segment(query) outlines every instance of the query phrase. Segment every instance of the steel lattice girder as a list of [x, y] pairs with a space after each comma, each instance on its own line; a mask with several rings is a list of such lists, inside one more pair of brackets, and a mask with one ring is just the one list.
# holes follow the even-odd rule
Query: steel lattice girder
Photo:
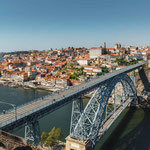
[[100, 86], [95, 92], [90, 101], [87, 105], [79, 120], [78, 121], [74, 130], [72, 133], [74, 135], [77, 135], [77, 134], [75, 134], [75, 132], [76, 130], [78, 134], [78, 136], [79, 137], [75, 137], [77, 138], [80, 137], [82, 141], [85, 137], [86, 139], [86, 135], [88, 131], [86, 130], [89, 130], [89, 126], [90, 126], [95, 116], [95, 114], [98, 108], [99, 101], [101, 98], [100, 99], [101, 94], [103, 94], [107, 86], [105, 86], [109, 83], [107, 82], [104, 83], [100, 85]]
[[25, 127], [25, 139], [26, 139], [28, 143], [36, 145], [38, 145], [40, 141], [40, 134], [41, 136], [40, 132], [40, 128], [39, 123], [36, 119], [35, 121], [27, 123], [27, 125]]
[[126, 98], [131, 96], [136, 97], [136, 89], [133, 82], [128, 75], [124, 74], [121, 75], [117, 76], [116, 76], [112, 79], [107, 81], [100, 85], [98, 89], [97, 89], [87, 105], [80, 117], [75, 127], [74, 126], [74, 131], [71, 132], [71, 136], [79, 140], [83, 140], [87, 138], [91, 140], [93, 143], [93, 145], [96, 141], [97, 140], [100, 127], [101, 127], [104, 116], [104, 113], [106, 109], [110, 95], [113, 90], [118, 82], [121, 82], [123, 87], [125, 99]]
[[76, 125], [82, 113], [83, 109], [83, 104], [82, 97], [79, 98], [75, 101], [73, 101], [72, 106], [72, 112], [71, 121], [70, 130], [70, 134], [73, 132]]

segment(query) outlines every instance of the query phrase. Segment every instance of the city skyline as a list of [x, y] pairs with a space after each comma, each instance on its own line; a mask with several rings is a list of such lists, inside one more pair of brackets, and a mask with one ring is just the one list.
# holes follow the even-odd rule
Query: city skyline
[[93, 1], [89, 0], [83, 1], [76, 0], [52, 1], [47, 0], [43, 1], [39, 0], [26, 1], [22, 0], [14, 0], [13, 3], [9, 0], [2, 0], [0, 3], [0, 21], [1, 19], [0, 28], [0, 52], [4, 52], [18, 50], [23, 50], [38, 49], [40, 50], [52, 48], [64, 48], [69, 46], [80, 47], [85, 47], [89, 48], [93, 46], [99, 46], [106, 42], [108, 47], [114, 47], [115, 42], [120, 42], [123, 46], [126, 45], [147, 46], [150, 45], [150, 40], [149, 36], [150, 32], [150, 21], [148, 20], [150, 11], [149, 6], [150, 2], [147, 0], [142, 1], [140, 0], [124, 1], [114, 0], [116, 1], [109, 0], [101, 1], [97, 0]]

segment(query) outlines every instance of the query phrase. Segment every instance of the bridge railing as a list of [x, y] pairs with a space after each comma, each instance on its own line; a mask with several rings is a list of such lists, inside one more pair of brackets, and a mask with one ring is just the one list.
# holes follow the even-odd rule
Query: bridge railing
[[[17, 105], [17, 109], [25, 106], [28, 105], [32, 104], [38, 101], [43, 101], [44, 99], [48, 99], [48, 98], [53, 96], [59, 93], [67, 90], [70, 89], [74, 88], [75, 86], [79, 86], [77, 85], [73, 86], [72, 86], [68, 88], [65, 88], [56, 92], [52, 92], [52, 94], [49, 94], [45, 96], [38, 98], [26, 103], [22, 104], [18, 106]], [[11, 113], [15, 110], [12, 108], [10, 109], [5, 111], [5, 113]], [[0, 115], [3, 115], [3, 112], [1, 112]]]
[[[76, 87], [78, 87], [80, 88], [76, 88], [78, 89], [75, 93], [76, 93], [80, 91], [80, 89], [81, 91], [80, 86], [84, 85], [86, 83], [90, 82], [91, 80], [100, 78], [102, 76], [98, 77], [100, 76], [97, 76], [93, 78], [83, 82], [80, 84], [72, 86], [68, 88], [65, 88], [55, 92], [52, 92], [52, 94], [49, 94], [45, 96], [41, 97], [37, 99], [35, 99], [29, 102], [23, 104], [19, 106], [17, 106], [17, 109], [23, 108], [24, 106], [31, 105], [36, 102], [43, 101], [44, 99], [48, 99], [49, 97], [53, 97], [53, 96], [58, 94], [59, 93], [64, 92], [69, 89], [72, 89]], [[15, 110], [14, 109], [10, 109], [5, 112], [7, 113], [11, 113]], [[91, 86], [95, 85], [96, 84], [95, 83], [91, 84], [85, 87], [88, 88]], [[60, 101], [63, 97], [64, 99], [63, 95], [60, 99], [54, 101], [56, 102]], [[71, 94], [64, 96], [67, 97], [65, 96], [69, 96], [73, 94], [74, 94], [74, 92], [72, 92]], [[46, 106], [51, 104], [50, 103], [50, 102], [47, 102]], [[0, 114], [1, 115], [3, 115], [2, 111]], [[52, 103], [54, 103], [53, 101]], [[43, 106], [42, 107], [43, 109]]]
[[[86, 83], [91, 81], [91, 80], [100, 78], [101, 76], [97, 76], [95, 77], [91, 78], [93, 79], [88, 79], [88, 80], [81, 83], [77, 85], [71, 86], [68, 88], [64, 88], [58, 91], [54, 92], [51, 93], [53, 94], [49, 94], [45, 96], [41, 97], [37, 99], [35, 99], [29, 102], [23, 104], [19, 106], [16, 107], [19, 108], [26, 106], [27, 105], [28, 105], [32, 104], [38, 101], [41, 101], [55, 95], [61, 92], [65, 92], [66, 90], [76, 88], [74, 87], [79, 87], [85, 84]], [[13, 112], [13, 109], [10, 109], [6, 111], [6, 113], [10, 113]], [[3, 115], [3, 112], [1, 112], [0, 115]], [[103, 76], [105, 75], [101, 75]]]
[[[25, 106], [28, 105], [32, 104], [38, 101], [41, 101], [42, 99], [43, 98], [40, 98], [33, 100], [29, 102], [22, 104], [18, 106], [17, 105], [17, 109]], [[12, 108], [10, 109], [5, 111], [5, 113], [11, 113], [15, 110]], [[3, 112], [1, 112], [0, 115], [3, 115]]]
[[[17, 115], [17, 120], [18, 120], [31, 114], [37, 111], [50, 105], [58, 102], [62, 100], [62, 97], [64, 100], [64, 98], [69, 96], [71, 95], [79, 92], [79, 90], [75, 91], [71, 93], [66, 96], [63, 97], [63, 96], [56, 100], [55, 99], [55, 103], [54, 101], [50, 101], [45, 103], [40, 106], [29, 111], [25, 113], [23, 113], [19, 115]], [[13, 115], [11, 120], [10, 118], [9, 120], [5, 122], [0, 124], [0, 128], [15, 121], [16, 121], [16, 117], [14, 113], [14, 117]], [[43, 98], [39, 98], [37, 101], [37, 99], [31, 102], [18, 106], [17, 109], [23, 108], [23, 107], [27, 105], [31, 105], [36, 102], [39, 101], [43, 101]], [[11, 109], [6, 112], [7, 113], [11, 113], [15, 110]], [[51, 95], [49, 95], [53, 97], [56, 93]], [[47, 97], [43, 97], [45, 98], [49, 98], [49, 96], [45, 96]], [[3, 115], [3, 113], [0, 114], [1, 115]]]

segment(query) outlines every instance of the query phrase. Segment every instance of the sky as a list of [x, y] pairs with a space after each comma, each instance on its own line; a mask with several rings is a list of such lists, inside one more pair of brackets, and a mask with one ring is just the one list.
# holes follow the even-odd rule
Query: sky
[[101, 46], [105, 41], [108, 47], [114, 47], [115, 42], [120, 42], [123, 46], [132, 45], [141, 46], [145, 46], [150, 45], [150, 0], [0, 0], [0, 52], [14, 51], [19, 50], [27, 50], [36, 49], [41, 50], [53, 48], [64, 48], [69, 46], [80, 47], [85, 47], [89, 48], [95, 46]]

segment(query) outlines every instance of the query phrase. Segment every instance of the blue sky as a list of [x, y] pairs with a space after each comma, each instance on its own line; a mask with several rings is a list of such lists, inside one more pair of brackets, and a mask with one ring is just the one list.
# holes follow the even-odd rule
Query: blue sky
[[119, 42], [123, 45], [150, 45], [150, 0], [0, 0], [0, 50], [3, 51], [26, 50], [33, 49], [38, 49], [40, 50], [52, 48], [59, 48], [71, 46], [78, 47], [78, 46], [85, 47], [89, 47], [102, 45], [104, 41], [107, 43], [107, 47], [113, 47], [116, 42]]

